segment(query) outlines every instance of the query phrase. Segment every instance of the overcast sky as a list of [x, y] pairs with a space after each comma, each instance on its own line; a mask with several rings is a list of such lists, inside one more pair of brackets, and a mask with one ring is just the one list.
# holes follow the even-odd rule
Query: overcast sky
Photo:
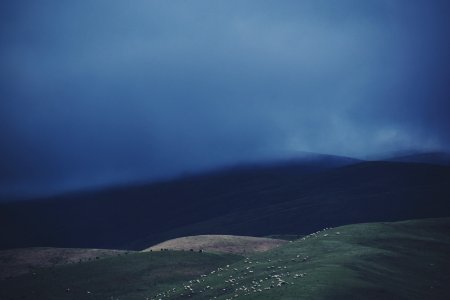
[[99, 0], [91, 1], [39, 0], [5, 0], [0, 3], [0, 195], [47, 193], [93, 186], [155, 179], [260, 158], [280, 157], [303, 151], [362, 157], [376, 153], [411, 149], [448, 151], [450, 147], [449, 55], [450, 7], [447, 0], [385, 0], [201, 1]]

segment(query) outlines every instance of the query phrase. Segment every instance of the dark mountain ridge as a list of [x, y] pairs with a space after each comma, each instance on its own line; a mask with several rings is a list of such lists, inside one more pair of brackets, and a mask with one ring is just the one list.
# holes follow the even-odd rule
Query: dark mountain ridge
[[141, 249], [167, 239], [187, 235], [214, 233], [264, 236], [271, 234], [288, 233], [303, 234], [325, 227], [359, 222], [378, 221], [390, 221], [414, 218], [450, 216], [450, 186], [450, 167], [425, 164], [386, 162], [362, 162], [337, 168], [316, 167], [293, 163], [232, 169], [221, 172], [215, 172], [149, 185], [75, 194], [30, 202], [9, 203], [0, 205], [0, 218], [1, 248], [33, 246], [119, 248]]
[[450, 166], [450, 153], [442, 152], [429, 152], [425, 153], [419, 153], [393, 157], [387, 160], [390, 160], [388, 161], [405, 162], [426, 163], [433, 164]]

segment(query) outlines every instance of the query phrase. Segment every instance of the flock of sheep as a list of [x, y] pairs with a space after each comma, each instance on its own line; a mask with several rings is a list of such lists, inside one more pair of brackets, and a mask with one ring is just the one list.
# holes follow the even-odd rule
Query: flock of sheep
[[[174, 288], [158, 294], [145, 300], [160, 300], [174, 298], [186, 298], [188, 299], [197, 295], [203, 295], [204, 298], [214, 299], [226, 295], [226, 300], [234, 299], [243, 296], [260, 293], [274, 289], [295, 285], [296, 281], [308, 275], [304, 272], [300, 273], [291, 271], [289, 266], [291, 262], [306, 262], [310, 260], [309, 256], [302, 254], [297, 254], [296, 256], [283, 260], [279, 259], [275, 261], [269, 258], [260, 261], [247, 258], [243, 261], [244, 265], [231, 267], [230, 265], [225, 266], [212, 271], [208, 274], [201, 275], [198, 279], [191, 280], [179, 288]], [[331, 228], [326, 228], [299, 239], [304, 240], [311, 238], [326, 237], [330, 234], [324, 232]], [[218, 278], [222, 284], [218, 285], [211, 282], [217, 282]], [[335, 232], [337, 236], [341, 232]], [[257, 278], [256, 274], [261, 275]]]

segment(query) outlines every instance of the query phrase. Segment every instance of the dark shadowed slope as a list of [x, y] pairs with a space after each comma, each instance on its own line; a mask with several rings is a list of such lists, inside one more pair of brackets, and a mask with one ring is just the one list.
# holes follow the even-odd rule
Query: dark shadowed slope
[[450, 168], [432, 165], [379, 162], [367, 162], [291, 181], [287, 178], [276, 188], [265, 190], [265, 195], [270, 195], [271, 202], [262, 203], [250, 198], [251, 205], [238, 207], [230, 213], [187, 226], [180, 227], [140, 241], [137, 245], [146, 245], [153, 239], [211, 233], [249, 235], [286, 234], [305, 234], [327, 226], [336, 226], [358, 222], [391, 221], [415, 218], [450, 216]]
[[450, 153], [442, 152], [431, 152], [429, 153], [423, 153], [413, 154], [395, 157], [388, 159], [389, 161], [402, 162], [428, 163], [431, 164], [443, 165], [450, 166]]
[[205, 234], [229, 234], [255, 236], [263, 236], [273, 234], [304, 234], [326, 226], [333, 226], [358, 222], [397, 220], [412, 218], [449, 216], [450, 183], [450, 168], [436, 165], [383, 162], [367, 162], [306, 175], [303, 168], [297, 164], [228, 171], [181, 179], [176, 181], [131, 188], [124, 188], [29, 203], [14, 203], [0, 206], [1, 247], [52, 246], [101, 248], [123, 248], [142, 249], [162, 241], [182, 236]]
[[[329, 155], [303, 154], [298, 159], [262, 164], [249, 164], [187, 177], [171, 181], [130, 187], [118, 187], [104, 190], [79, 192], [51, 198], [25, 202], [0, 203], [0, 233], [3, 238], [0, 242], [0, 248], [14, 248], [30, 246], [56, 246], [92, 248], [91, 244], [98, 248], [123, 248], [136, 239], [141, 239], [151, 233], [155, 233], [190, 224], [233, 211], [234, 207], [226, 202], [231, 199], [234, 203], [245, 204], [245, 200], [256, 194], [261, 187], [268, 187], [287, 178], [295, 178], [358, 162], [354, 159]], [[205, 205], [215, 203], [215, 206]]]
[[99, 249], [64, 248], [51, 248], [47, 247], [37, 248], [30, 248], [13, 249], [5, 250], [0, 250], [0, 279], [11, 278], [23, 274], [30, 273], [39, 268], [45, 268], [84, 262], [101, 259], [107, 257], [124, 255], [132, 252], [129, 251], [121, 250]]

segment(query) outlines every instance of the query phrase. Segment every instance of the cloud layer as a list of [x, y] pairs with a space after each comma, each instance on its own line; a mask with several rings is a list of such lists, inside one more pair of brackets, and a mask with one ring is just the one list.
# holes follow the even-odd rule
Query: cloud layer
[[406, 0], [402, 1], [358, 0], [330, 1], [152, 1], [148, 0], [124, 1], [27, 1], [2, 1], [0, 41], [0, 117], [1, 157], [0, 185], [3, 193], [59, 191], [90, 186], [159, 178], [259, 158], [274, 157], [297, 151], [319, 152], [361, 157], [375, 153], [407, 149], [450, 149], [449, 58], [449, 7], [445, 1]]

